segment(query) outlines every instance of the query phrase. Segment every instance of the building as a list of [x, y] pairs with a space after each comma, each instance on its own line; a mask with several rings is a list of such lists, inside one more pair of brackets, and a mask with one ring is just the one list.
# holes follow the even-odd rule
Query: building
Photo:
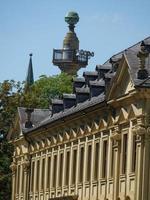
[[14, 145], [13, 161], [11, 165], [12, 173], [12, 200], [98, 200], [150, 200], [150, 89], [150, 37], [113, 56], [102, 65], [97, 65], [95, 71], [91, 72], [84, 72], [82, 77], [75, 77], [73, 81], [74, 94], [64, 94], [62, 99], [52, 101], [52, 111], [48, 110], [24, 108], [18, 108], [18, 120], [15, 127], [19, 127], [19, 131], [12, 134], [11, 140]]

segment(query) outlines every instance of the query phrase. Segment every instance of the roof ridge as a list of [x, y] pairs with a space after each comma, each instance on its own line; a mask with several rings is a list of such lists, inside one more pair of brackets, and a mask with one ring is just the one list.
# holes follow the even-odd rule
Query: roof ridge
[[[141, 40], [133, 45], [132, 45], [129, 47], [123, 50], [118, 53], [117, 53], [112, 56], [111, 57], [111, 58], [119, 55], [124, 53], [124, 51], [126, 51], [136, 46], [141, 43], [141, 42], [145, 40], [150, 39], [150, 35], [149, 37], [144, 38], [146, 39]], [[110, 59], [106, 60], [107, 61], [102, 64], [105, 65], [109, 60]]]

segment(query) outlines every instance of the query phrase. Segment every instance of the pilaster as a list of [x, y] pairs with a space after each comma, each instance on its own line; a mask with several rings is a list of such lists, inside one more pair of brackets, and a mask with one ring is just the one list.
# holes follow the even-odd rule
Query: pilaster
[[114, 158], [114, 165], [113, 174], [114, 186], [113, 199], [117, 199], [118, 198], [119, 190], [119, 183], [120, 167], [120, 159], [121, 143], [121, 133], [118, 125], [117, 124], [112, 132], [112, 134], [111, 139], [113, 140], [113, 144]]
[[29, 173], [30, 167], [29, 169], [30, 165], [30, 161], [28, 157], [26, 155], [26, 157], [23, 163], [24, 178], [24, 200], [28, 200], [29, 198]]
[[11, 199], [14, 200], [15, 200], [15, 194], [16, 186], [15, 188], [16, 184], [16, 174], [17, 166], [15, 162], [12, 162], [11, 166], [10, 164], [10, 168], [12, 171], [12, 195]]

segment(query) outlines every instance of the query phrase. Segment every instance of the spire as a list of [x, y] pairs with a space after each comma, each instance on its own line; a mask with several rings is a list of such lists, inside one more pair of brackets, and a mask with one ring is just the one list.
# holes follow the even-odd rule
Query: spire
[[28, 69], [26, 80], [26, 86], [27, 88], [31, 86], [32, 84], [33, 86], [34, 80], [33, 72], [32, 61], [32, 54], [29, 54], [30, 57]]

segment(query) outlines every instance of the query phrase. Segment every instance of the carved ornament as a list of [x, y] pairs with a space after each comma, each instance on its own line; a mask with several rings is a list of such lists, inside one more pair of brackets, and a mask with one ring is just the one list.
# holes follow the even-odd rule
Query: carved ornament
[[25, 159], [23, 163], [23, 167], [24, 171], [28, 171], [29, 170], [30, 162], [28, 159]]
[[121, 134], [120, 127], [117, 125], [116, 125], [113, 132], [112, 131], [112, 136], [110, 137], [114, 140], [119, 141], [121, 140]]
[[10, 166], [10, 168], [13, 174], [14, 172], [15, 174], [17, 167], [16, 163], [12, 162]]

